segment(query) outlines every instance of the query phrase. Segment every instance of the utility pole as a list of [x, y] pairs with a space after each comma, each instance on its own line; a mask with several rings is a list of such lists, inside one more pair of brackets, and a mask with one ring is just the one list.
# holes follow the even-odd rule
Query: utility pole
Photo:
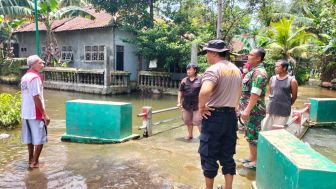
[[222, 36], [221, 35], [222, 18], [222, 11], [223, 7], [223, 3], [222, 1], [224, 0], [218, 0], [217, 5], [218, 12], [217, 25], [216, 35], [216, 39], [221, 39]]
[[148, 0], [150, 15], [151, 23], [151, 27], [153, 27], [154, 23], [154, 7], [153, 3], [154, 5], [154, 0]]
[[36, 51], [37, 55], [40, 56], [39, 37], [38, 21], [38, 15], [37, 4], [37, 0], [34, 0], [34, 8], [35, 20], [35, 24], [36, 30], [35, 35]]

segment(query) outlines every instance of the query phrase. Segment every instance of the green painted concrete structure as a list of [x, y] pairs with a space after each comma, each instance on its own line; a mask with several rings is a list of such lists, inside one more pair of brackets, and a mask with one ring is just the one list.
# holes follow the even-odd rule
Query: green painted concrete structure
[[336, 98], [310, 98], [311, 109], [310, 110], [310, 121], [315, 122], [319, 124], [324, 123], [336, 123], [336, 118], [335, 114], [336, 110]]
[[66, 132], [61, 138], [62, 141], [66, 141], [88, 143], [113, 143], [122, 142], [130, 139], [139, 137], [139, 135], [132, 134], [132, 106], [130, 103], [118, 102], [102, 101], [80, 100], [66, 101]]
[[327, 189], [336, 188], [336, 164], [320, 154], [285, 130], [274, 130], [270, 131], [260, 132], [258, 142], [257, 155], [258, 153], [256, 176], [256, 181], [253, 185], [254, 188], [261, 189]]

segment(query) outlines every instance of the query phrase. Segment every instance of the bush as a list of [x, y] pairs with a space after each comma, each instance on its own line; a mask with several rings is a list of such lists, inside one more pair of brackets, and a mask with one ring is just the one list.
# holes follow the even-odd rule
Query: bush
[[271, 76], [275, 75], [275, 61], [269, 59], [265, 59], [263, 63], [264, 63], [264, 66], [268, 76], [268, 78], [273, 77]]
[[21, 76], [21, 67], [24, 65], [26, 65], [26, 58], [13, 58], [15, 59], [6, 60], [2, 60], [4, 61], [0, 62], [0, 75], [3, 76], [11, 76], [9, 75], [15, 76], [19, 79]]
[[295, 77], [299, 85], [305, 84], [309, 79], [310, 75], [310, 69], [306, 67], [302, 66], [298, 66], [296, 70]]
[[332, 80], [332, 79], [336, 77], [336, 62], [335, 62], [329, 61], [331, 62], [327, 62], [325, 66], [323, 66], [321, 75], [321, 79], [322, 81], [326, 81], [328, 82]]
[[13, 95], [5, 93], [0, 94], [0, 128], [11, 129], [15, 128], [21, 120], [20, 107], [21, 109], [21, 94], [20, 92], [14, 95]]

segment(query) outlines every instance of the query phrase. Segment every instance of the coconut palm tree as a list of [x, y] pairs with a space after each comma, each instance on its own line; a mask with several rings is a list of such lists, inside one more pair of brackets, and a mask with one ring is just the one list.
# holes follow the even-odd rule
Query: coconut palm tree
[[271, 51], [273, 50], [280, 53], [281, 57], [291, 62], [295, 66], [297, 62], [297, 58], [307, 58], [307, 54], [309, 50], [313, 45], [313, 42], [316, 41], [316, 35], [306, 32], [304, 27], [295, 27], [293, 24], [293, 18], [288, 19], [284, 18], [279, 21], [271, 23], [269, 28], [268, 35], [273, 41], [268, 47]]

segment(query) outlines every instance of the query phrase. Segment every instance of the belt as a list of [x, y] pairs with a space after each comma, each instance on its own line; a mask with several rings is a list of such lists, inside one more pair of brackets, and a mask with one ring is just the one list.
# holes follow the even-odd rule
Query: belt
[[214, 109], [213, 111], [220, 112], [235, 112], [235, 107], [210, 107]]

